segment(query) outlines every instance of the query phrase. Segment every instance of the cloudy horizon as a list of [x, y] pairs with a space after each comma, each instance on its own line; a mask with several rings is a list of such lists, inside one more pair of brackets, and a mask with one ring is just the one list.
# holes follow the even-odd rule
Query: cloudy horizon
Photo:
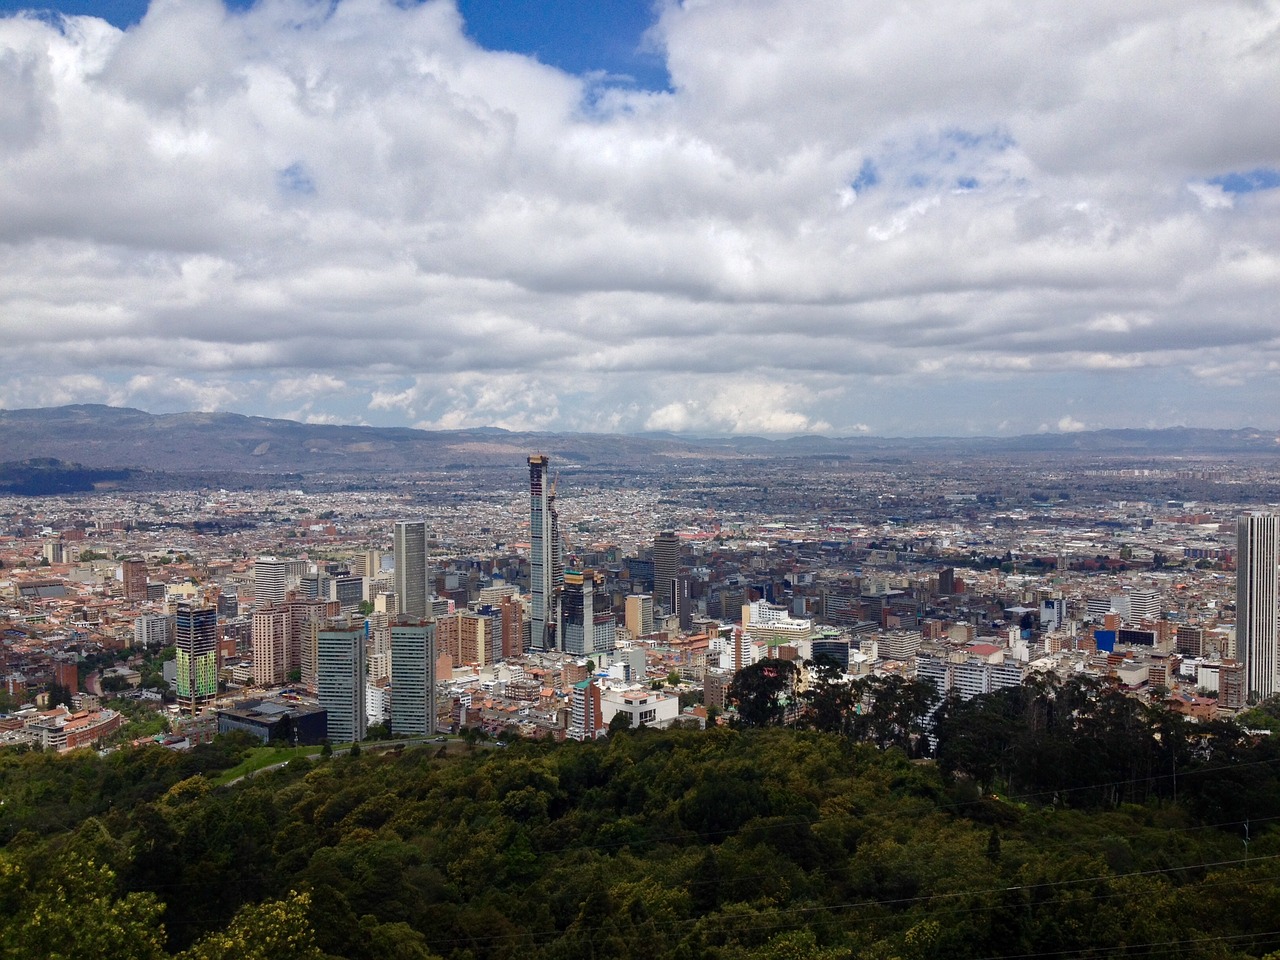
[[269, 0], [230, 12], [217, 0], [155, 0], [140, 21], [122, 27], [95, 16], [12, 14], [0, 18], [0, 408], [97, 402], [161, 411], [218, 410], [323, 423], [700, 434], [987, 435], [1171, 425], [1280, 429], [1280, 2], [887, 3], [689, 0], [646, 7], [616, 51], [563, 32], [526, 51], [503, 49], [467, 3]]

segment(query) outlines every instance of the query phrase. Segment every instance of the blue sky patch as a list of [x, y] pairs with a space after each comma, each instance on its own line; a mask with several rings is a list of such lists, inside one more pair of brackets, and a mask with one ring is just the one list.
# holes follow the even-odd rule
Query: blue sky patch
[[1243, 194], [1280, 187], [1280, 171], [1267, 168], [1259, 168], [1251, 171], [1230, 173], [1208, 179], [1208, 183], [1218, 186], [1226, 193]]
[[863, 162], [860, 169], [851, 186], [856, 192], [861, 193], [880, 182], [879, 174], [875, 165], [871, 159], [867, 158]]
[[[604, 74], [609, 84], [651, 90], [670, 90], [670, 79], [662, 52], [645, 46], [644, 35], [657, 21], [655, 0], [502, 0], [456, 0], [469, 37], [486, 49], [508, 51], [536, 57], [541, 62], [576, 75]], [[69, 15], [95, 15], [122, 29], [138, 24], [149, 6], [145, 0], [0, 0], [0, 16], [26, 9], [50, 9]], [[252, 0], [223, 0], [229, 11], [243, 11], [253, 6]]]
[[483, 47], [535, 56], [539, 61], [576, 75], [605, 73], [613, 85], [626, 85], [651, 90], [670, 90], [670, 78], [661, 52], [644, 47], [644, 33], [657, 21], [654, 0], [504, 0], [499, 4], [488, 0], [456, 0], [469, 36]]
[[277, 183], [282, 192], [304, 195], [313, 195], [317, 190], [313, 179], [302, 163], [296, 162], [277, 172]]

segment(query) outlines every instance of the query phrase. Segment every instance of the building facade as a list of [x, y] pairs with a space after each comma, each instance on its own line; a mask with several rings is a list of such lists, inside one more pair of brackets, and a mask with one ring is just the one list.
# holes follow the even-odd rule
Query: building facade
[[674, 531], [664, 531], [655, 538], [653, 551], [654, 577], [654, 587], [653, 596], [655, 605], [668, 614], [673, 612], [671, 588], [679, 567], [680, 542]]
[[1250, 514], [1237, 518], [1237, 535], [1236, 647], [1244, 666], [1246, 692], [1250, 701], [1262, 700], [1277, 692], [1277, 618], [1280, 613], [1277, 603], [1277, 567], [1280, 562], [1280, 518], [1274, 515]]
[[349, 743], [364, 739], [366, 731], [365, 680], [366, 637], [363, 624], [345, 627], [331, 624], [317, 632], [317, 698], [328, 714], [328, 738], [333, 743]]
[[428, 735], [435, 733], [436, 701], [435, 664], [436, 660], [435, 623], [423, 620], [418, 621], [401, 620], [391, 623], [391, 659], [392, 689], [390, 719], [392, 733], [396, 736]]
[[194, 714], [201, 704], [211, 701], [216, 697], [218, 688], [217, 612], [215, 607], [184, 603], [178, 605], [175, 622], [176, 667], [177, 671], [176, 683], [179, 706]]
[[554, 490], [549, 473], [549, 457], [540, 454], [528, 457], [530, 481], [530, 597], [531, 647], [537, 651], [555, 650], [558, 646], [559, 602], [564, 578], [563, 555]]
[[427, 560], [426, 531], [426, 521], [397, 521], [394, 528], [394, 589], [399, 613], [414, 619], [422, 619], [428, 616], [429, 576]]
[[581, 572], [566, 572], [562, 603], [562, 650], [568, 655], [581, 656], [612, 650], [616, 644], [616, 619], [607, 608], [607, 596], [604, 592], [605, 577], [603, 573], [588, 570]]

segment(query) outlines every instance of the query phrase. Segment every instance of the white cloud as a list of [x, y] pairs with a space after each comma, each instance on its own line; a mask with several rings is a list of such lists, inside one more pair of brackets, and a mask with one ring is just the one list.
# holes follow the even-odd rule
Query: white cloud
[[1084, 431], [1088, 428], [1086, 424], [1068, 415], [1062, 417], [1057, 423], [1057, 429], [1061, 432], [1067, 433]]
[[[1223, 175], [1280, 166], [1273, 135], [1280, 122], [1280, 9], [1243, 0], [1048, 3], [800, 4], [775, 0], [666, 4], [649, 38], [667, 57], [674, 93], [601, 90], [602, 78], [575, 78], [521, 56], [476, 48], [451, 2], [265, 0], [232, 16], [216, 0], [155, 0], [143, 22], [123, 33], [93, 18], [0, 17], [0, 366], [14, 372], [0, 388], [6, 406], [75, 398], [437, 426], [781, 433], [838, 430], [1015, 432], [1057, 422], [1064, 396], [1089, 424], [1121, 425], [1165, 416], [1152, 399], [1177, 383], [1183, 408], [1229, 426], [1246, 410], [1279, 409], [1280, 389], [1257, 372], [1280, 356], [1271, 316], [1280, 272], [1280, 189], [1228, 193]], [[1092, 377], [1126, 377], [1127, 405], [1083, 384]], [[986, 398], [1002, 382], [1021, 399], [999, 411]]]

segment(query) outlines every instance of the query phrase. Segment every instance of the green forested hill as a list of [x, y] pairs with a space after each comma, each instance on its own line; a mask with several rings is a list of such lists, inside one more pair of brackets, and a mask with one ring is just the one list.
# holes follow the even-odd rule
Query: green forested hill
[[[428, 749], [299, 763], [228, 788], [213, 787], [204, 774], [236, 762], [234, 742], [182, 757], [155, 750], [109, 756], [0, 755], [0, 919], [6, 956], [162, 957], [190, 949], [190, 957], [510, 958], [712, 958], [1261, 957], [1280, 947], [1280, 848], [1273, 825], [1280, 808], [1245, 825], [1203, 798], [1213, 771], [1189, 776], [1178, 799], [1153, 795], [1142, 806], [1122, 803], [1124, 792], [1089, 792], [1083, 802], [980, 795], [970, 778], [838, 735], [780, 729], [624, 733], [596, 744], [526, 744], [443, 759]], [[1254, 779], [1236, 791], [1274, 791], [1275, 753], [1259, 752], [1232, 761]]]

